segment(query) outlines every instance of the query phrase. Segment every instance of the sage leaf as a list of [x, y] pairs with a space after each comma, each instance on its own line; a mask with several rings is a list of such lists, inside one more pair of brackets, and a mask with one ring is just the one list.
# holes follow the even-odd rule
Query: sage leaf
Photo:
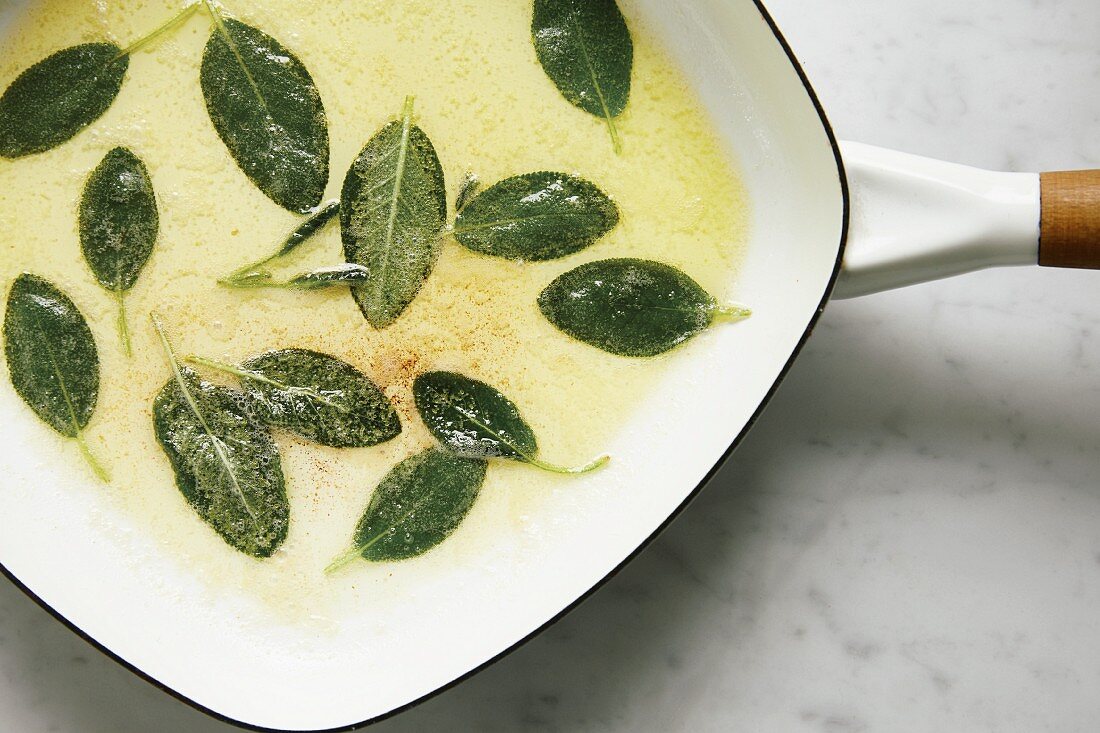
[[615, 120], [624, 110], [629, 100], [633, 59], [633, 46], [630, 32], [615, 0], [534, 0], [532, 34], [536, 55], [545, 72], [571, 104], [605, 121], [616, 153], [621, 152], [621, 142]]
[[428, 428], [441, 444], [458, 455], [482, 458], [501, 458], [519, 461], [556, 473], [585, 473], [602, 467], [609, 459], [605, 456], [579, 468], [565, 468], [546, 463], [538, 459], [538, 447], [535, 435], [514, 404], [500, 392], [486, 383], [452, 372], [428, 372], [416, 378], [413, 389], [416, 407]]
[[635, 357], [653, 356], [665, 352], [686, 341], [710, 326], [716, 319], [739, 320], [750, 315], [750, 310], [739, 306], [722, 307], [692, 279], [678, 269], [662, 263], [642, 259], [623, 258], [598, 261], [582, 265], [559, 276], [538, 296], [539, 309], [553, 325], [574, 338], [613, 354]]
[[440, 449], [432, 448], [404, 460], [387, 474], [376, 489], [355, 531], [351, 549], [332, 563], [325, 572], [332, 572], [360, 558], [376, 562], [401, 560], [419, 556], [441, 543], [459, 526], [475, 502], [485, 478], [487, 465], [484, 460], [462, 457]]
[[125, 291], [132, 288], [152, 252], [158, 232], [159, 220], [155, 196], [146, 166], [134, 153], [121, 146], [110, 151], [92, 172], [84, 188], [79, 210], [79, 226], [82, 252], [101, 286], [114, 291]]
[[468, 172], [465, 176], [460, 187], [455, 203], [455, 210], [460, 213], [478, 192], [481, 186], [481, 182], [479, 176], [472, 172]]
[[316, 208], [302, 224], [289, 234], [273, 257], [284, 257], [305, 243], [337, 216], [339, 212], [339, 202], [334, 200]]
[[286, 283], [286, 286], [292, 289], [311, 291], [338, 286], [350, 286], [363, 285], [369, 283], [369, 270], [363, 266], [350, 263], [340, 265], [318, 268], [296, 276]]
[[495, 184], [468, 202], [457, 217], [454, 226], [455, 237], [463, 246], [481, 253], [513, 260], [543, 261], [567, 256], [588, 247], [613, 228], [620, 221], [617, 207], [598, 187], [584, 179], [564, 173], [536, 172], [511, 177]]
[[447, 211], [444, 177], [435, 149], [427, 136], [412, 120], [413, 102], [411, 97], [406, 100], [402, 118], [386, 125], [368, 142], [350, 168], [343, 184], [340, 210], [343, 245], [346, 261], [369, 268], [368, 283], [352, 288], [352, 293], [366, 320], [377, 329], [385, 328], [396, 320], [414, 298], [432, 269], [439, 253]]
[[224, 285], [234, 286], [242, 282], [270, 279], [271, 274], [262, 269], [269, 264], [290, 254], [309, 241], [331, 221], [335, 218], [339, 211], [339, 201], [331, 201], [314, 208], [305, 220], [294, 229], [283, 241], [274, 253], [253, 263], [243, 266], [218, 282]]
[[93, 171], [85, 186], [79, 208], [79, 229], [82, 253], [93, 273], [102, 286], [115, 294], [118, 304], [118, 329], [127, 353], [132, 352], [130, 335], [125, 316], [124, 293], [132, 288], [153, 251], [159, 228], [159, 218], [155, 196], [146, 166], [134, 153], [125, 148], [117, 147], [109, 152]]
[[268, 430], [253, 418], [249, 411], [252, 402], [245, 394], [203, 381], [193, 371], [179, 363], [159, 323], [153, 318], [174, 375], [154, 399], [153, 418], [155, 434], [173, 469], [178, 489], [195, 512], [229, 545], [246, 554], [259, 558], [270, 557], [286, 538], [289, 522], [289, 507], [278, 449]]
[[105, 471], [89, 450], [83, 434], [97, 404], [99, 385], [99, 361], [94, 339], [86, 321], [72, 300], [53, 284], [33, 274], [24, 273], [15, 280], [9, 292], [3, 329], [5, 353], [10, 378], [17, 393], [41, 420], [63, 436], [76, 439], [84, 457], [98, 477], [105, 482], [109, 480]]
[[308, 71], [298, 58], [275, 39], [254, 27], [227, 17], [212, 7], [214, 29], [206, 45], [201, 63], [200, 80], [210, 118], [218, 134], [243, 172], [266, 195], [283, 208], [306, 214], [321, 202], [329, 174], [329, 138], [326, 117], [319, 93]]
[[120, 91], [130, 58], [118, 45], [110, 43], [87, 43], [60, 50], [28, 68], [15, 79], [0, 98], [0, 155], [6, 158], [16, 158], [49, 150], [69, 140], [84, 128], [99, 118], [112, 104]]
[[306, 291], [312, 291], [338, 287], [346, 287], [366, 284], [369, 280], [369, 270], [363, 266], [350, 263], [344, 263], [339, 265], [322, 267], [299, 274], [286, 281], [273, 280], [271, 274], [266, 272], [254, 272], [221, 282], [224, 286], [240, 289], [276, 289]]
[[256, 404], [255, 417], [270, 426], [283, 428], [314, 442], [336, 448], [369, 447], [388, 441], [400, 434], [401, 426], [396, 410], [382, 391], [364, 374], [349, 364], [330, 355], [303, 349], [282, 349], [268, 352], [248, 360], [239, 367], [193, 356], [189, 361], [235, 375]]

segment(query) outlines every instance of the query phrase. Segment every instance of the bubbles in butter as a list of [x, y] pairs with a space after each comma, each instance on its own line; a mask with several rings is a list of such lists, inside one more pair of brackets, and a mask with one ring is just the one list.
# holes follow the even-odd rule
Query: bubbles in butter
[[[399, 115], [406, 95], [416, 96], [416, 121], [438, 149], [452, 205], [467, 170], [488, 184], [519, 173], [554, 169], [590, 179], [615, 200], [622, 222], [591, 248], [562, 260], [524, 265], [478, 255], [448, 240], [430, 278], [400, 320], [382, 332], [370, 328], [347, 292], [232, 291], [215, 285], [217, 278], [271, 251], [301, 220], [266, 199], [234, 164], [206, 115], [197, 72], [210, 24], [203, 13], [134, 56], [119, 99], [99, 121], [54, 151], [0, 164], [0, 275], [5, 287], [23, 270], [57, 282], [75, 301], [91, 323], [102, 361], [102, 392], [87, 438], [114, 478], [102, 493], [217, 595], [228, 588], [252, 595], [282, 621], [323, 627], [343, 609], [396, 601], [371, 590], [391, 573], [435, 575], [502, 535], [517, 543], [538, 524], [539, 509], [571, 480], [513, 464], [494, 463], [474, 510], [450, 540], [420, 559], [391, 565], [358, 563], [329, 578], [321, 572], [344, 549], [377, 483], [398, 461], [432, 444], [412, 405], [411, 382], [423, 370], [456, 370], [495, 385], [517, 404], [538, 436], [542, 459], [572, 465], [600, 454], [670, 359], [691, 358], [691, 346], [656, 361], [619, 358], [571, 341], [542, 318], [535, 302], [541, 289], [568, 268], [607, 257], [645, 257], [679, 266], [722, 301], [731, 289], [747, 236], [746, 194], [717, 135], [687, 83], [641, 22], [628, 13], [635, 42], [634, 82], [629, 106], [619, 121], [624, 154], [615, 156], [604, 123], [568, 104], [539, 68], [530, 40], [530, 4], [500, 0], [406, 0], [400, 3], [333, 0], [308, 6], [294, 0], [266, 0], [228, 5], [228, 10], [277, 38], [300, 57], [318, 85], [328, 114], [333, 155], [327, 198], [338, 197], [343, 175], [369, 137]], [[146, 314], [157, 309], [179, 352], [238, 362], [268, 349], [298, 347], [330, 353], [366, 372], [397, 406], [404, 429], [398, 439], [366, 449], [325, 449], [277, 431], [291, 506], [291, 527], [282, 550], [262, 563], [234, 552], [187, 507], [152, 431], [151, 402], [170, 374]], [[152, 257], [128, 298], [135, 355], [127, 360], [114, 334], [115, 300], [99, 286], [80, 256], [76, 210], [84, 179], [108, 150], [124, 144], [146, 161], [159, 203], [162, 228]], [[12, 26], [0, 58], [0, 86], [37, 60], [66, 45], [105, 38], [126, 44], [172, 15], [176, 4], [146, 1], [41, 0], [25, 11]], [[331, 225], [287, 267], [287, 274], [342, 261], [338, 226]], [[56, 441], [43, 446], [80, 471], [80, 456]]]

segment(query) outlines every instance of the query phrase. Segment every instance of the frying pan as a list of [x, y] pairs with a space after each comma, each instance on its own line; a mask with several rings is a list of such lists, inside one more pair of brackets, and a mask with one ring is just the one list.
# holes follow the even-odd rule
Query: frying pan
[[[346, 619], [336, 634], [326, 637], [296, 635], [294, 629], [227, 621], [255, 615], [246, 598], [227, 598], [215, 608], [189, 602], [203, 597], [195, 582], [134, 531], [122, 539], [103, 518], [94, 493], [62, 485], [43, 490], [36, 448], [21, 429], [23, 411], [9, 393], [0, 402], [7, 490], [0, 497], [0, 559], [7, 573], [49, 610], [121, 662], [192, 704], [234, 722], [280, 730], [337, 729], [386, 715], [469, 673], [529, 637], [587, 593], [636, 552], [681, 509], [750, 426], [812, 328], [845, 260], [838, 294], [856, 294], [992, 265], [1035, 263], [1041, 213], [1054, 222], [1059, 254], [1091, 241], [1075, 233], [1090, 225], [1087, 208], [1074, 214], [1072, 200], [1090, 195], [1083, 176], [1051, 180], [1055, 195], [1041, 212], [1038, 176], [982, 172], [858, 145], [838, 147], [810, 89], [762, 7], [746, 0], [640, 1], [626, 5], [629, 17], [646, 17], [693, 80], [739, 163], [752, 197], [755, 233], [735, 296], [754, 305], [758, 316], [736, 329], [716, 330], [679, 357], [675, 371], [648, 399], [612, 447], [615, 466], [570, 493], [570, 505], [544, 521], [551, 529], [525, 557], [502, 557], [485, 547], [491, 572], [475, 561], [406, 604], [390, 618]], [[143, 574], [134, 578], [126, 556], [137, 551], [148, 557]]]

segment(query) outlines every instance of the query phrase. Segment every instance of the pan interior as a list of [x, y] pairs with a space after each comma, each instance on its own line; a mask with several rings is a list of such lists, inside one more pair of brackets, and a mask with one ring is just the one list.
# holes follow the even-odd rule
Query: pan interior
[[[812, 322], [832, 277], [839, 252], [844, 210], [838, 165], [825, 127], [804, 85], [758, 7], [748, 0], [623, 0], [626, 17], [660, 38], [697, 90], [744, 181], [753, 215], [746, 256], [726, 293], [754, 308], [754, 318], [734, 328], [715, 329], [679, 353], [624, 429], [615, 431], [604, 448], [616, 458], [607, 471], [555, 489], [555, 501], [542, 504], [536, 530], [523, 537], [522, 552], [503, 552], [492, 544], [465, 554], [461, 568], [424, 588], [382, 583], [392, 612], [324, 619], [309, 627], [272, 623], [249, 595], [228, 593], [213, 599], [205, 585], [130, 520], [107, 509], [82, 477], [55, 474], [43, 456], [24, 408], [10, 390], [0, 391], [2, 451], [6, 491], [0, 491], [0, 563], [61, 616], [111, 652], [182, 697], [233, 720], [283, 730], [308, 730], [343, 726], [382, 715], [438, 689], [516, 644], [597, 584], [661, 526], [717, 464], [763, 402]], [[0, 37], [29, 4], [21, 0], [0, 9]]]

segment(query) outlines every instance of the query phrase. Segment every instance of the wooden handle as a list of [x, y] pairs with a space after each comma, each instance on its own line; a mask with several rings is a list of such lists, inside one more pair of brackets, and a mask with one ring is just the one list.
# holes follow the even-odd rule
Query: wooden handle
[[1044, 172], [1040, 175], [1041, 187], [1041, 210], [1039, 264], [1044, 266], [1072, 268], [1100, 269], [1100, 170]]

